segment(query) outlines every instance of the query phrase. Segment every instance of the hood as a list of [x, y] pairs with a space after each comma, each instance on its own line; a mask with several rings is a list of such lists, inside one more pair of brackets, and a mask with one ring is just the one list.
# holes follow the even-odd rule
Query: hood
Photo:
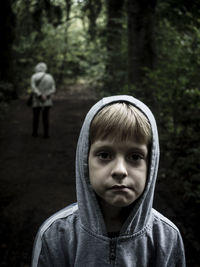
[[148, 176], [146, 186], [144, 192], [133, 207], [133, 208], [123, 226], [119, 235], [132, 235], [132, 234], [142, 230], [146, 225], [149, 219], [153, 202], [154, 191], [157, 174], [159, 158], [159, 143], [156, 123], [153, 115], [149, 108], [143, 103], [137, 99], [131, 96], [122, 95], [120, 96], [113, 96], [104, 98], [96, 103], [89, 111], [84, 121], [80, 134], [77, 147], [76, 158], [76, 182], [77, 198], [81, 223], [85, 228], [98, 235], [107, 236], [106, 228], [102, 214], [95, 194], [90, 184], [89, 179], [88, 161], [89, 145], [89, 132], [91, 121], [100, 109], [109, 104], [120, 101], [127, 102], [133, 105], [142, 111], [146, 116], [151, 124], [152, 132], [152, 144], [150, 156]]
[[46, 63], [41, 62], [39, 63], [35, 66], [35, 70], [36, 74], [38, 72], [46, 72], [47, 71], [47, 67]]

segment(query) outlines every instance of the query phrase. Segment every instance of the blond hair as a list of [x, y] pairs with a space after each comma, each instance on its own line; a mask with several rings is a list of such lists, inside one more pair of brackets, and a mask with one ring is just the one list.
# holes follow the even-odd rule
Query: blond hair
[[152, 134], [150, 124], [147, 118], [139, 109], [132, 105], [126, 102], [120, 102], [112, 104], [106, 106], [97, 113], [92, 122], [90, 128], [90, 140], [91, 144], [97, 140], [110, 139], [116, 141], [135, 140], [140, 143], [145, 143], [150, 146], [151, 142]]

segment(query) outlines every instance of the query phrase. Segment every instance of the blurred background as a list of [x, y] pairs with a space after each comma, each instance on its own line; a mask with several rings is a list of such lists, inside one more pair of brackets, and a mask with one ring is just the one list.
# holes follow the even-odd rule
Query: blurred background
[[[88, 110], [95, 102], [104, 96], [123, 94], [133, 95], [146, 103], [152, 110], [157, 120], [160, 138], [161, 156], [154, 205], [157, 209], [169, 218], [179, 227], [184, 241], [188, 267], [200, 267], [199, 222], [198, 218], [200, 205], [200, 176], [199, 172], [200, 144], [199, 134], [200, 124], [200, 74], [200, 2], [195, 0], [118, 0], [8, 0], [1, 3], [0, 16], [0, 218], [0, 266], [25, 267], [30, 266], [33, 243], [38, 228], [45, 219], [53, 213], [71, 203], [76, 201], [74, 165], [76, 145], [81, 125]], [[54, 97], [54, 106], [51, 110], [51, 137], [47, 140], [40, 138], [31, 138], [32, 110], [25, 105], [30, 87], [30, 78], [37, 62], [45, 62], [56, 83], [57, 92]]]

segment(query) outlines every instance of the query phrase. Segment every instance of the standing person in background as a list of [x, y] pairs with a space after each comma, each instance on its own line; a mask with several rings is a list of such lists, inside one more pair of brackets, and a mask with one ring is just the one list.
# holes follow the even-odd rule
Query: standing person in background
[[39, 120], [40, 115], [40, 111], [42, 111], [42, 115], [44, 132], [44, 138], [48, 138], [49, 136], [49, 114], [50, 108], [52, 105], [52, 94], [54, 94], [56, 90], [55, 86], [55, 82], [51, 74], [46, 73], [47, 69], [47, 65], [45, 63], [41, 62], [36, 65], [35, 70], [36, 73], [32, 75], [31, 80], [31, 88], [33, 95], [33, 101], [32, 105], [33, 111], [33, 125], [32, 136], [37, 138], [38, 134]]

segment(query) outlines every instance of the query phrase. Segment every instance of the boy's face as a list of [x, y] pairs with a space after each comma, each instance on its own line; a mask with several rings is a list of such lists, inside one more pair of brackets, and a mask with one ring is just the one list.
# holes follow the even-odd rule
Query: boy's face
[[148, 149], [147, 144], [143, 144], [132, 141], [114, 142], [109, 139], [104, 140], [97, 140], [91, 145], [89, 155], [89, 178], [93, 189], [99, 197], [102, 205], [107, 204], [114, 207], [126, 207], [131, 204], [141, 195], [145, 188], [148, 165]]

